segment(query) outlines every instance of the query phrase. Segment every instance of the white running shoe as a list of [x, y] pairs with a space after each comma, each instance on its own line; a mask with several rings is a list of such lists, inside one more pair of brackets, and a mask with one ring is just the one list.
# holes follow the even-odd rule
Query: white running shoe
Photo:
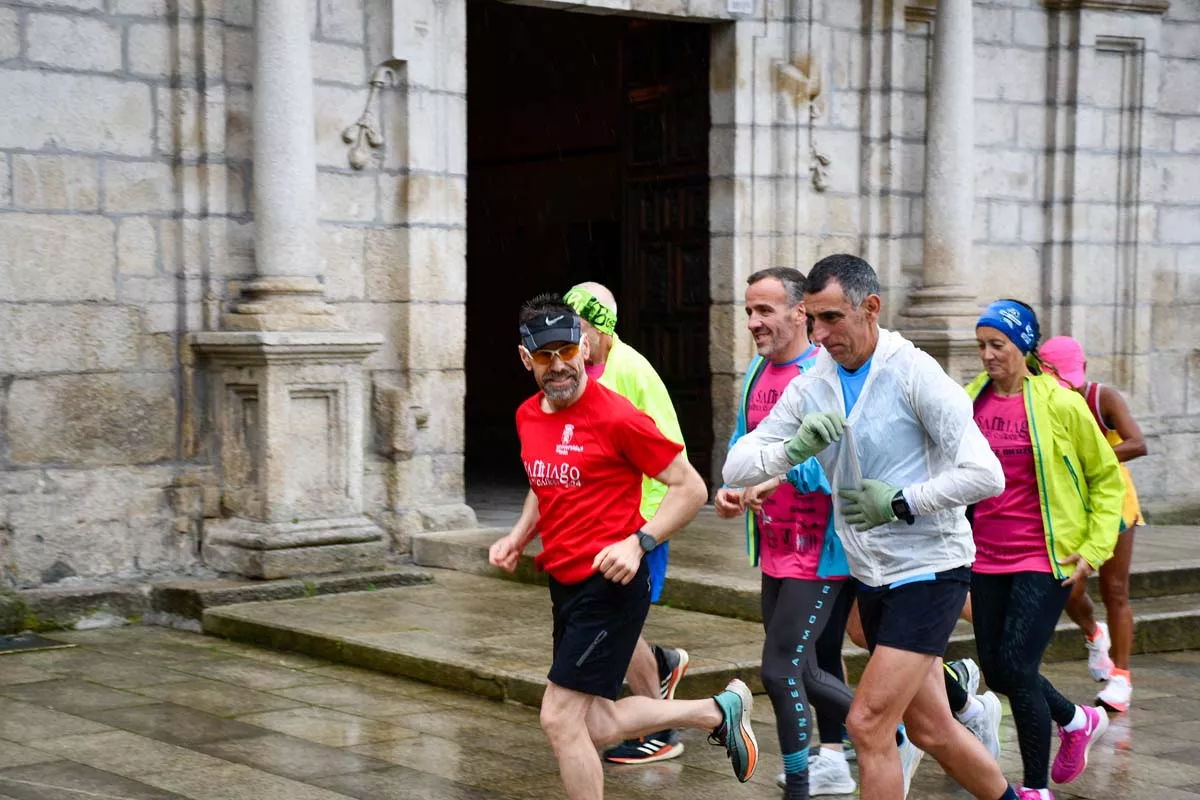
[[1097, 695], [1097, 703], [1110, 711], [1120, 713], [1126, 712], [1130, 706], [1132, 690], [1131, 681], [1126, 675], [1118, 674], [1112, 674], [1104, 688]]
[[1085, 642], [1088, 652], [1088, 667], [1093, 681], [1102, 682], [1108, 680], [1112, 672], [1114, 665], [1109, 656], [1111, 641], [1107, 624], [1103, 622], [1097, 622], [1097, 635], [1094, 641], [1085, 638]]
[[[856, 792], [857, 785], [850, 772], [849, 766], [845, 759], [823, 758], [819, 755], [811, 757], [808, 763], [809, 787], [810, 796], [844, 795]], [[786, 773], [779, 773], [776, 783], [781, 788], [786, 789]]]
[[818, 757], [809, 763], [809, 796], [843, 795], [852, 794], [856, 791], [857, 785], [851, 774], [848, 764], [844, 758], [832, 758]]
[[970, 658], [963, 658], [946, 663], [959, 678], [968, 696], [973, 696], [977, 694], [981, 680], [981, 671], [976, 662]]
[[993, 758], [998, 761], [1000, 754], [999, 732], [1002, 714], [1001, 702], [993, 692], [989, 691], [981, 695], [976, 696], [983, 706], [983, 710], [963, 724], [987, 749]]
[[899, 751], [904, 779], [904, 797], [907, 798], [913, 777], [921, 760], [925, 753], [913, 743], [905, 733], [903, 741], [899, 747]]

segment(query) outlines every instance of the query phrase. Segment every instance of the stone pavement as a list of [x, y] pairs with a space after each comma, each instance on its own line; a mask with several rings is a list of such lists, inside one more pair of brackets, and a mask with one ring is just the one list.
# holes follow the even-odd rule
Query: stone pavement
[[[535, 711], [362, 670], [167, 629], [136, 627], [52, 635], [78, 648], [0, 656], [0, 800], [309, 800], [419, 798], [449, 800], [562, 797], [554, 763], [540, 732]], [[1092, 764], [1082, 779], [1056, 794], [1061, 799], [1171, 800], [1200, 797], [1200, 653], [1183, 652], [1135, 657], [1136, 705], [1092, 752]], [[685, 733], [686, 753], [676, 761], [644, 767], [606, 767], [608, 798], [779, 798], [772, 781], [780, 759], [768, 701], [759, 695], [753, 719], [766, 756], [750, 784], [738, 786], [721, 751], [706, 744], [702, 732]], [[965, 798], [929, 759], [922, 763], [910, 797], [914, 800]], [[1095, 690], [1081, 661], [1049, 665], [1046, 673], [1071, 697], [1085, 701]], [[1005, 717], [1003, 766], [1010, 777], [1020, 778], [1010, 718]]]

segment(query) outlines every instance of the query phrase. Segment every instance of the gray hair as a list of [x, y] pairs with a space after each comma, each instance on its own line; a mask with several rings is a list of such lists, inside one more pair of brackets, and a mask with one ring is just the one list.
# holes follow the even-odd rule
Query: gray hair
[[825, 290], [831, 280], [835, 280], [841, 287], [847, 299], [853, 308], [858, 308], [870, 294], [881, 295], [881, 289], [876, 272], [869, 263], [859, 257], [848, 254], [833, 254], [818, 261], [808, 275], [806, 292], [815, 293]]
[[753, 285], [765, 279], [772, 278], [780, 281], [785, 290], [788, 306], [791, 307], [803, 302], [806, 288], [806, 279], [804, 274], [793, 268], [781, 267], [773, 267], [760, 270], [751, 274], [747, 280], [747, 285]]

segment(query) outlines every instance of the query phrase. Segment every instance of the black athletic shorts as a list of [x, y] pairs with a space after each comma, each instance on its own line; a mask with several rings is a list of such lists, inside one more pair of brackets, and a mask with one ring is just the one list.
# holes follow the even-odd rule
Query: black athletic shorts
[[964, 606], [970, 586], [971, 568], [965, 566], [938, 573], [897, 582], [884, 587], [869, 587], [859, 582], [857, 595], [862, 626], [869, 650], [873, 652], [876, 645], [941, 657]]
[[623, 681], [649, 609], [651, 592], [649, 568], [644, 558], [635, 577], [626, 586], [610, 581], [598, 573], [576, 584], [567, 585], [550, 578], [549, 585], [553, 607], [553, 629], [554, 659], [547, 678], [556, 685], [587, 694], [616, 700], [620, 693]]

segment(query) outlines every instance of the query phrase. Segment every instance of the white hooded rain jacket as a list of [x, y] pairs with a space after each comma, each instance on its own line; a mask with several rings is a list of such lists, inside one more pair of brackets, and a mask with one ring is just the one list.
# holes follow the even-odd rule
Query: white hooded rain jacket
[[[967, 396], [934, 359], [895, 332], [881, 329], [868, 377], [850, 415], [843, 438], [817, 455], [833, 487], [835, 526], [845, 548], [852, 575], [869, 586], [880, 587], [917, 576], [973, 564], [975, 548], [964, 507], [1000, 493], [1005, 485], [1001, 466], [974, 421], [972, 404]], [[791, 465], [783, 444], [797, 432], [804, 414], [818, 411], [844, 413], [845, 405], [835, 361], [823, 350], [812, 370], [793, 379], [767, 418], [752, 432], [738, 440], [728, 454], [722, 475], [729, 486], [749, 486], [787, 472]], [[913, 526], [898, 520], [860, 533], [845, 522], [837, 492], [843, 488], [858, 488], [863, 478], [874, 478], [904, 490], [917, 520]]]

